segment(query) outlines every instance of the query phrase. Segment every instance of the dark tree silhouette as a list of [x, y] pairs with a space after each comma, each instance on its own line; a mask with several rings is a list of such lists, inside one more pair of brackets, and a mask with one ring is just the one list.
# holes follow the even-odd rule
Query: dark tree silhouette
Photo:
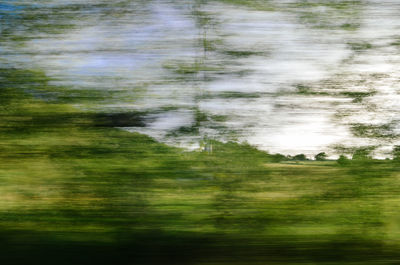
[[315, 160], [320, 161], [325, 161], [327, 157], [327, 154], [324, 152], [322, 152], [320, 153], [315, 156]]

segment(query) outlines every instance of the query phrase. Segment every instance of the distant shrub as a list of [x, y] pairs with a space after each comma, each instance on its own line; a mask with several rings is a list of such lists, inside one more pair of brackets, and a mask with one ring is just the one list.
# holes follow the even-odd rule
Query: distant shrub
[[320, 161], [325, 161], [327, 157], [327, 154], [324, 152], [322, 152], [320, 153], [315, 156], [315, 160]]
[[272, 162], [278, 162], [285, 161], [289, 160], [286, 156], [278, 153], [278, 154], [271, 155], [271, 158]]
[[299, 155], [295, 155], [293, 158], [293, 160], [298, 161], [303, 161], [307, 160], [307, 157], [303, 154], [297, 154]]
[[340, 155], [339, 159], [337, 161], [339, 165], [346, 165], [350, 163], [350, 161], [346, 156], [342, 155]]
[[393, 161], [400, 162], [400, 147], [399, 145], [397, 145], [395, 146], [394, 147], [392, 152], [393, 156]]

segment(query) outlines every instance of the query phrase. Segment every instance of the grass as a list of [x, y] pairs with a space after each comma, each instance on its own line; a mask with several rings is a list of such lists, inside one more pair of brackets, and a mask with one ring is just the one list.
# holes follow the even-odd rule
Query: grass
[[[129, 113], [99, 114], [77, 110], [66, 104], [35, 99], [20, 88], [49, 87], [48, 81], [40, 72], [11, 69], [1, 72], [0, 167], [0, 242], [3, 253], [0, 258], [1, 264], [111, 264], [247, 264], [336, 264], [388, 264], [398, 256], [400, 227], [396, 224], [400, 217], [396, 209], [399, 199], [400, 181], [397, 162], [373, 160], [361, 155], [342, 166], [334, 161], [316, 161], [277, 162], [276, 157], [246, 144], [224, 143], [208, 140], [213, 146], [213, 152], [186, 151], [159, 143], [146, 136], [111, 128], [116, 123], [140, 123], [140, 115]], [[198, 113], [198, 120], [204, 120], [202, 114]]]

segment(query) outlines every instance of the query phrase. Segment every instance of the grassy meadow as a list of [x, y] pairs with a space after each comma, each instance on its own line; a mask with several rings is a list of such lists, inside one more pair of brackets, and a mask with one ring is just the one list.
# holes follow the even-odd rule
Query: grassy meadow
[[[41, 72], [9, 68], [1, 70], [0, 169], [0, 224], [1, 264], [397, 264], [400, 247], [400, 214], [397, 209], [400, 202], [400, 183], [399, 164], [394, 160], [374, 160], [365, 155], [356, 155], [353, 160], [343, 158], [339, 161], [295, 161], [260, 151], [246, 144], [224, 143], [208, 140], [213, 147], [212, 151], [189, 151], [165, 145], [139, 133], [129, 133], [113, 127], [141, 123], [138, 113], [100, 113], [86, 112], [73, 107], [74, 97], [64, 101], [47, 99], [40, 96], [39, 92], [53, 89]], [[38, 93], [29, 93], [32, 88]]]

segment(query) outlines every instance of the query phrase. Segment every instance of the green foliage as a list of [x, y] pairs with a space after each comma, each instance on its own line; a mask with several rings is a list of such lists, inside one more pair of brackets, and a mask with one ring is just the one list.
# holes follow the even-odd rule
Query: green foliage
[[255, 51], [239, 50], [225, 50], [227, 51], [223, 51], [223, 53], [230, 56], [239, 58], [242, 57], [248, 57], [252, 56], [263, 55], [263, 54], [264, 53]]
[[400, 146], [398, 145], [396, 145], [393, 149], [392, 153], [393, 155], [393, 160], [397, 162], [400, 162]]
[[278, 162], [287, 161], [288, 159], [288, 157], [284, 155], [280, 154], [273, 154], [275, 155], [271, 155], [271, 161], [274, 162]]
[[327, 154], [324, 152], [320, 152], [322, 153], [318, 153], [315, 157], [315, 160], [320, 161], [325, 161], [327, 157]]
[[307, 160], [307, 157], [303, 154], [297, 154], [299, 155], [295, 155], [293, 158], [293, 160], [298, 161], [303, 161]]
[[373, 91], [369, 92], [343, 92], [342, 94], [349, 97], [353, 98], [353, 102], [356, 103], [360, 103], [366, 97], [372, 96], [376, 94], [376, 91]]
[[368, 148], [359, 148], [361, 149], [356, 149], [353, 154], [352, 159], [353, 160], [361, 161], [370, 160], [372, 159], [370, 155], [371, 150]]
[[328, 30], [337, 29], [352, 31], [357, 30], [360, 26], [360, 14], [365, 3], [362, 1], [315, 0], [300, 0], [287, 4], [292, 12], [299, 15], [302, 22], [310, 26], [315, 28]]
[[177, 62], [173, 62], [165, 63], [162, 67], [173, 72], [177, 74], [184, 75], [191, 75], [196, 74], [200, 72], [217, 71], [221, 70], [221, 68], [219, 67], [215, 67], [207, 66], [203, 63], [198, 61], [193, 62], [195, 63]]
[[372, 44], [364, 42], [352, 42], [348, 43], [348, 44], [352, 50], [360, 52], [361, 51], [362, 51], [373, 48]]
[[350, 161], [346, 156], [342, 155], [341, 154], [338, 160], [337, 159], [338, 164], [344, 166], [349, 164], [350, 162]]

